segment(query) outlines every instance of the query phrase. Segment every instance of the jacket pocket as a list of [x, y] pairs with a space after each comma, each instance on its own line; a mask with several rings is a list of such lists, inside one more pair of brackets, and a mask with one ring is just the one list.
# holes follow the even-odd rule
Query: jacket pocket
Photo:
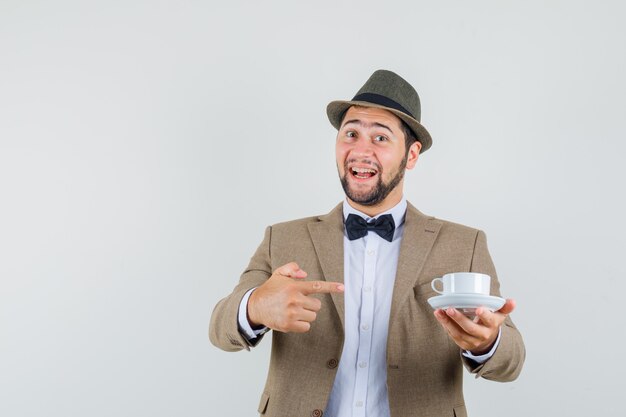
[[433, 290], [430, 281], [426, 282], [421, 282], [417, 284], [413, 287], [414, 295], [415, 299], [423, 299], [425, 300], [431, 297], [441, 295]]
[[467, 417], [466, 407], [464, 406], [457, 406], [459, 407], [454, 407], [454, 416], [457, 417]]
[[265, 414], [267, 407], [268, 402], [270, 397], [269, 394], [270, 393], [264, 392], [261, 398], [257, 411], [261, 414]]

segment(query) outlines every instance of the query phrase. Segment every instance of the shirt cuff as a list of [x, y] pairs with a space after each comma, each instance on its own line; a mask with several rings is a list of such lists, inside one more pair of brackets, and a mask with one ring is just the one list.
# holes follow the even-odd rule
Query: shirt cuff
[[250, 341], [255, 339], [270, 330], [266, 327], [256, 330], [252, 328], [248, 320], [247, 313], [247, 306], [249, 298], [251, 294], [256, 288], [256, 287], [246, 292], [242, 299], [240, 303], [238, 315], [238, 324], [240, 333]]
[[463, 351], [462, 354], [465, 357], [470, 359], [479, 364], [483, 364], [492, 357], [496, 350], [499, 344], [501, 335], [501, 329], [500, 327], [497, 338], [493, 346], [489, 352], [485, 354], [481, 355], [474, 355], [469, 351]]

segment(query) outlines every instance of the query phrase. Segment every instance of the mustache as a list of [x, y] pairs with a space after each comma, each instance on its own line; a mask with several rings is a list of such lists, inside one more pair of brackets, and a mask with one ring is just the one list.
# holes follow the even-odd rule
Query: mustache
[[351, 158], [351, 159], [346, 160], [344, 164], [344, 169], [347, 173], [348, 170], [348, 166], [353, 163], [357, 163], [362, 164], [369, 165], [376, 169], [378, 172], [382, 172], [382, 168], [380, 164], [375, 161], [374, 161], [367, 159], [362, 159], [360, 160], [355, 158]]

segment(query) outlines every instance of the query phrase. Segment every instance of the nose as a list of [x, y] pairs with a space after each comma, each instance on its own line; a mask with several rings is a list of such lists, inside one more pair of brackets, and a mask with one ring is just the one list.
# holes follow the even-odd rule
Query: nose
[[373, 147], [372, 143], [368, 140], [364, 138], [361, 138], [355, 142], [353, 147], [351, 153], [353, 157], [360, 157], [371, 156], [373, 153]]

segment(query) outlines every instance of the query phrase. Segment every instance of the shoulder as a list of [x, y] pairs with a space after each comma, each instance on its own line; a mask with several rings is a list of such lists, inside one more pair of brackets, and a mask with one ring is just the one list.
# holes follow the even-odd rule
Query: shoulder
[[295, 260], [300, 266], [307, 265], [311, 268], [311, 264], [315, 258], [311, 258], [311, 254], [315, 253], [315, 243], [340, 249], [343, 236], [343, 219], [340, 205], [337, 212], [337, 207], [329, 213], [321, 216], [313, 216], [277, 223], [268, 227], [266, 237], [274, 265], [281, 265]]
[[315, 223], [319, 221], [319, 218], [323, 215], [318, 215], [296, 219], [286, 221], [282, 222], [276, 223], [270, 226], [273, 229], [285, 229], [285, 230], [302, 228], [306, 226], [311, 223]]
[[342, 203], [340, 203], [332, 209], [329, 213], [301, 218], [274, 224], [270, 226], [272, 229], [281, 230], [289, 230], [306, 229], [310, 225], [322, 222], [339, 223], [343, 224]]
[[319, 222], [319, 216], [311, 216], [309, 217], [301, 218], [277, 223], [270, 226], [271, 235], [275, 238], [280, 237], [295, 239], [298, 239], [299, 237], [308, 236], [308, 231], [309, 225]]
[[476, 240], [479, 234], [485, 234], [479, 229], [469, 226], [422, 213], [409, 203], [407, 211], [407, 219], [423, 220], [427, 228], [436, 229], [440, 238], [448, 238], [454, 240]]

